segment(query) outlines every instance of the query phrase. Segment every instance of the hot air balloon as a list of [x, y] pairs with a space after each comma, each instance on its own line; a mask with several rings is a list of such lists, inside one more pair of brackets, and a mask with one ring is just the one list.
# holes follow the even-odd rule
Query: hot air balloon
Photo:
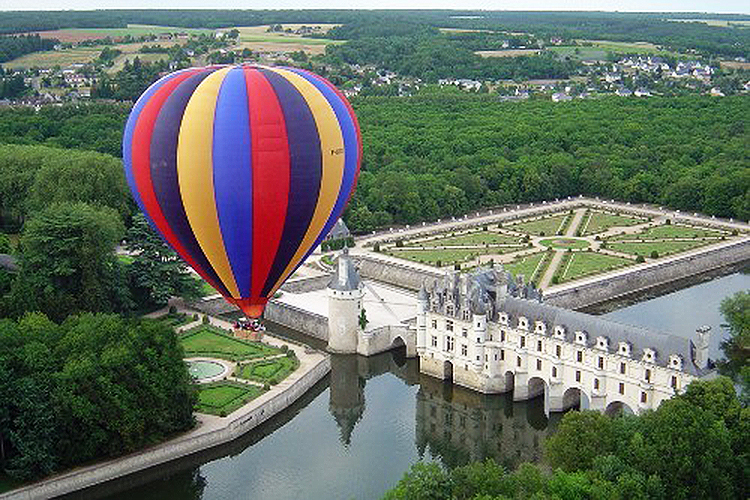
[[149, 87], [136, 103], [125, 126], [123, 152], [126, 177], [135, 200], [151, 224], [180, 257], [221, 294], [251, 318], [260, 318], [267, 302], [327, 234], [343, 212], [357, 182], [362, 156], [361, 138], [357, 121], [349, 102], [330, 82], [308, 71], [292, 68], [241, 65], [192, 68], [169, 74]]

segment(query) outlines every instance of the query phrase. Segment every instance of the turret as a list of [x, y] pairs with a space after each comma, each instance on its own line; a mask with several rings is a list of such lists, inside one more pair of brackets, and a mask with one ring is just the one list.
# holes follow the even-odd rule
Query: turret
[[700, 369], [705, 369], [708, 367], [710, 334], [711, 327], [706, 325], [705, 325], [696, 329], [696, 335], [694, 361], [695, 365]]
[[417, 307], [417, 345], [416, 345], [418, 352], [422, 349], [426, 348], [426, 342], [427, 312], [429, 299], [424, 282], [423, 282], [418, 294]]
[[342, 353], [356, 353], [359, 335], [359, 319], [363, 306], [363, 286], [358, 272], [348, 254], [348, 249], [344, 248], [338, 259], [336, 270], [328, 286], [329, 309], [328, 320], [329, 331], [328, 346], [330, 351]]

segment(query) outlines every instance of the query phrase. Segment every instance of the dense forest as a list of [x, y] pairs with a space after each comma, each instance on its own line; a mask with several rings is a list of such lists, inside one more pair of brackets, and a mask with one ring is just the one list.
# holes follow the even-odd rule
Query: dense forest
[[[412, 98], [379, 97], [355, 98], [352, 102], [363, 130], [364, 162], [359, 184], [346, 217], [352, 229], [361, 232], [392, 224], [405, 224], [455, 215], [503, 204], [546, 200], [578, 194], [609, 197], [625, 201], [658, 203], [678, 209], [747, 220], [750, 215], [750, 155], [748, 145], [750, 101], [742, 96], [715, 99], [704, 95], [643, 100], [615, 98], [557, 103], [533, 100], [522, 103], [503, 103], [490, 96], [468, 94], [450, 89], [429, 89]], [[125, 105], [92, 104], [75, 106], [0, 109], [0, 142], [49, 145], [92, 150], [120, 157], [121, 132], [129, 108]], [[18, 190], [6, 183], [10, 200]]]
[[[85, 28], [124, 27], [128, 24], [145, 24], [194, 28], [213, 28], [283, 23], [367, 23], [407, 21], [431, 26], [532, 32], [541, 36], [562, 36], [568, 38], [605, 39], [623, 41], [647, 41], [680, 50], [690, 49], [728, 56], [750, 56], [750, 30], [731, 27], [717, 27], [698, 22], [678, 22], [671, 19], [695, 20], [706, 14], [658, 13], [557, 12], [418, 10], [378, 11], [313, 10], [109, 10], [91, 11], [0, 12], [0, 33], [19, 33], [29, 31], [65, 28]], [[711, 18], [732, 21], [747, 20], [748, 16], [725, 14], [711, 14]]]
[[750, 114], [750, 102], [744, 97], [717, 99], [702, 96], [641, 100], [614, 98], [568, 102], [532, 101], [524, 103], [502, 103], [488, 97], [443, 90], [433, 94], [407, 98], [360, 98], [353, 101], [363, 130], [364, 164], [358, 187], [349, 209], [349, 223], [355, 230], [364, 231], [392, 223], [404, 224], [454, 215], [502, 204], [545, 200], [581, 194], [638, 202], [662, 203], [673, 208], [747, 220], [750, 215], [750, 179], [747, 119]]
[[0, 63], [12, 60], [28, 53], [39, 51], [51, 50], [59, 41], [55, 39], [41, 38], [38, 34], [32, 35], [0, 36]]
[[190, 378], [183, 362], [183, 353], [173, 328], [166, 324], [148, 320], [127, 320], [109, 314], [72, 316], [58, 324], [35, 312], [17, 321], [0, 319], [0, 469], [19, 480], [35, 479], [96, 459], [113, 457], [151, 445], [192, 427], [194, 395]]

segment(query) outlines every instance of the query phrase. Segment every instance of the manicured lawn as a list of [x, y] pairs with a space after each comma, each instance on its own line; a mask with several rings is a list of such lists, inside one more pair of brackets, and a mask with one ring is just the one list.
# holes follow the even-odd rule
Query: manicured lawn
[[517, 237], [511, 236], [489, 231], [479, 231], [466, 234], [451, 236], [420, 242], [411, 243], [407, 246], [417, 247], [422, 246], [428, 247], [445, 246], [458, 246], [494, 244], [519, 244], [521, 240]]
[[276, 384], [280, 382], [299, 367], [299, 362], [296, 358], [284, 357], [269, 360], [252, 362], [244, 365], [238, 370], [237, 377], [244, 379], [252, 380], [264, 383]]
[[636, 255], [641, 255], [645, 257], [649, 257], [652, 251], [656, 251], [660, 257], [681, 252], [709, 244], [713, 241], [693, 240], [695, 241], [686, 240], [688, 241], [671, 241], [649, 242], [631, 242], [627, 241], [608, 243], [606, 248], [616, 251]]
[[650, 228], [643, 232], [635, 234], [623, 234], [614, 238], [620, 240], [649, 239], [691, 238], [714, 237], [721, 237], [723, 233], [716, 231], [702, 228], [678, 225], [662, 225]]
[[537, 236], [553, 236], [564, 227], [563, 223], [568, 215], [569, 214], [562, 214], [560, 215], [551, 216], [540, 219], [533, 220], [505, 226], [504, 227], [508, 229]]
[[201, 325], [182, 334], [180, 341], [187, 357], [200, 356], [213, 357], [235, 361], [236, 360], [258, 358], [282, 353], [279, 349], [260, 343], [232, 337], [217, 328], [207, 325]]
[[256, 398], [264, 392], [262, 388], [229, 381], [221, 381], [216, 383], [199, 385], [198, 401], [195, 408], [197, 412], [226, 416]]
[[[541, 275], [544, 270], [545, 266], [539, 264], [545, 256], [545, 252], [539, 252], [525, 256], [510, 263], [503, 265], [504, 269], [510, 272], [514, 276], [523, 275], [526, 281], [533, 281], [536, 276]], [[538, 269], [538, 272], [534, 272]]]
[[582, 239], [578, 239], [567, 237], [561, 237], [557, 238], [553, 238], [545, 239], [540, 241], [541, 244], [550, 247], [560, 249], [583, 249], [588, 248], [589, 244], [588, 242]]
[[511, 253], [525, 248], [518, 245], [518, 247], [503, 247], [471, 249], [427, 249], [423, 250], [415, 249], [391, 249], [388, 253], [389, 255], [400, 258], [431, 265], [438, 265], [445, 266], [472, 260], [480, 255]]
[[562, 265], [560, 272], [560, 282], [571, 281], [582, 277], [605, 272], [632, 264], [635, 261], [624, 258], [591, 252], [577, 252], [570, 255], [570, 260]]
[[645, 222], [644, 219], [595, 211], [591, 211], [588, 220], [585, 216], [580, 227], [581, 235], [589, 235], [602, 232], [612, 227], [629, 226]]

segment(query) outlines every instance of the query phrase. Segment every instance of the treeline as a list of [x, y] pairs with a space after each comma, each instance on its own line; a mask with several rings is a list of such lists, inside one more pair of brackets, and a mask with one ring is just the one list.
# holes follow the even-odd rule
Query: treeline
[[40, 51], [52, 50], [59, 41], [55, 39], [42, 38], [36, 33], [31, 35], [5, 36], [0, 36], [0, 63], [12, 60], [29, 53]]
[[580, 65], [573, 61], [561, 61], [551, 54], [530, 57], [484, 58], [475, 54], [472, 45], [461, 39], [452, 38], [439, 32], [429, 33], [412, 36], [366, 37], [353, 39], [342, 45], [327, 45], [326, 50], [326, 57], [329, 61], [353, 64], [370, 64], [393, 71], [401, 75], [421, 78], [425, 81], [434, 83], [443, 78], [458, 78], [484, 80], [517, 79], [521, 80], [536, 79], [558, 79], [569, 78]]
[[463, 214], [473, 210], [511, 203], [530, 202], [577, 195], [601, 196], [625, 201], [657, 203], [678, 209], [746, 220], [750, 217], [750, 179], [747, 119], [750, 114], [750, 101], [742, 96], [715, 99], [705, 96], [638, 99], [609, 98], [558, 103], [531, 100], [523, 103], [502, 103], [491, 97], [443, 89], [409, 98], [355, 98], [353, 104], [362, 128], [365, 163], [346, 218], [351, 230], [363, 232], [389, 224], [406, 224]]
[[0, 319], [0, 468], [14, 478], [23, 481], [35, 479], [97, 459], [116, 457], [159, 442], [193, 426], [192, 410], [195, 396], [191, 387], [191, 381], [182, 359], [183, 353], [173, 329], [162, 322], [127, 320], [111, 315], [91, 315], [71, 316], [58, 325], [41, 314], [28, 314], [18, 321]]
[[429, 499], [434, 500], [507, 500], [511, 499], [566, 500], [625, 499], [682, 500], [700, 498], [723, 499], [748, 498], [749, 441], [750, 409], [740, 403], [730, 379], [692, 382], [684, 393], [662, 403], [658, 409], [636, 416], [610, 417], [595, 411], [566, 413], [556, 432], [546, 442], [546, 461], [551, 469], [525, 463], [515, 472], [508, 472], [490, 459], [449, 470], [436, 463], [417, 463], [384, 498], [391, 500]]

